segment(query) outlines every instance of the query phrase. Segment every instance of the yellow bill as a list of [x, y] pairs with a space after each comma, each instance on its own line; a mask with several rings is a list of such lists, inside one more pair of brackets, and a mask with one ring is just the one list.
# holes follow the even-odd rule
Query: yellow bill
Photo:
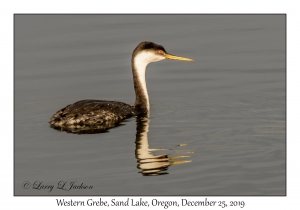
[[177, 56], [170, 54], [166, 54], [168, 53], [164, 54], [165, 58], [168, 59], [178, 60], [187, 61], [194, 61], [194, 60], [189, 58], [178, 56]]

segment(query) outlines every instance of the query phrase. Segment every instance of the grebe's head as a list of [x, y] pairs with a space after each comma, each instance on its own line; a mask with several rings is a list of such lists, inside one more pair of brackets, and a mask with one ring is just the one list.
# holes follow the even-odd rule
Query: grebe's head
[[167, 53], [165, 49], [162, 45], [154, 44], [156, 43], [144, 41], [139, 44], [134, 50], [132, 55], [132, 59], [135, 63], [144, 64], [146, 67], [149, 63], [154, 62], [156, 62], [165, 59], [169, 59], [185, 61], [193, 61], [193, 59], [177, 56]]

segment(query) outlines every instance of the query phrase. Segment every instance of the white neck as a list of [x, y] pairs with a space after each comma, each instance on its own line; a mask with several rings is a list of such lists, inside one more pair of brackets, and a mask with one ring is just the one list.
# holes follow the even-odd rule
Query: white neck
[[136, 70], [138, 82], [140, 83], [141, 87], [141, 92], [144, 96], [146, 100], [147, 104], [147, 110], [150, 111], [150, 106], [148, 93], [146, 83], [146, 68], [148, 64], [148, 63], [144, 61], [143, 55], [139, 56], [139, 54], [134, 60], [134, 65]]
[[146, 68], [149, 63], [158, 61], [163, 59], [165, 59], [160, 56], [158, 56], [151, 52], [142, 52], [138, 54], [137, 54], [133, 60], [132, 65], [133, 65], [133, 69], [134, 83], [136, 95], [136, 101], [135, 105], [141, 105], [145, 108], [148, 116], [146, 117], [149, 117], [150, 111], [150, 106], [148, 93], [146, 83]]

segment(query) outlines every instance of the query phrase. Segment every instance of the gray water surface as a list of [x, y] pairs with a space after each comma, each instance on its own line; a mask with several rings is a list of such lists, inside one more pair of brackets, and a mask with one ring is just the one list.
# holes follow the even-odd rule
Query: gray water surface
[[[285, 15], [15, 15], [15, 123], [14, 128], [15, 146], [14, 191], [15, 195], [286, 195], [286, 117], [285, 20]], [[150, 64], [147, 69], [147, 85], [150, 99], [151, 115], [149, 121], [137, 122], [134, 117], [123, 122], [121, 126], [111, 129], [105, 133], [80, 135], [57, 131], [49, 127], [49, 118], [58, 110], [71, 103], [84, 99], [116, 100], [133, 104], [135, 99], [130, 62], [132, 50], [142, 41], [151, 41], [163, 45], [169, 53], [186, 57], [193, 58], [196, 62], [184, 62], [168, 60]], [[94, 186], [90, 189], [73, 189], [69, 191], [55, 188], [65, 182], [66, 188], [73, 180], [78, 185]], [[41, 187], [54, 186], [52, 191]]]

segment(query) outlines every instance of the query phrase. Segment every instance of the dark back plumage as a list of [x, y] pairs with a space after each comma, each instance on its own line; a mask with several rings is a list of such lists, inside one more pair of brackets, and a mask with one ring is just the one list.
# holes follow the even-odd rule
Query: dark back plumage
[[103, 132], [111, 128], [116, 126], [123, 120], [132, 116], [136, 115], [134, 107], [128, 104], [121, 102], [114, 101], [92, 100], [82, 100], [75, 103], [69, 105], [62, 109], [58, 111], [51, 117], [50, 121], [51, 127], [52, 127], [58, 130], [65, 131], [72, 133], [76, 133]]

